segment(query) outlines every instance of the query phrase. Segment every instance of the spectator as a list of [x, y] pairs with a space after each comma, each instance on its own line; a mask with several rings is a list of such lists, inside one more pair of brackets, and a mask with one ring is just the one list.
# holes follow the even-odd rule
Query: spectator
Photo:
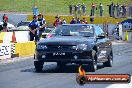
[[54, 17], [56, 18], [56, 19], [53, 25], [56, 27], [57, 27], [57, 26], [62, 24], [62, 21], [61, 21], [59, 16]]
[[96, 5], [93, 3], [92, 2], [91, 8], [91, 12], [90, 16], [94, 16], [95, 12]]
[[100, 12], [100, 16], [103, 16], [103, 11], [104, 11], [102, 3], [100, 3], [99, 8]]
[[5, 13], [3, 16], [3, 22], [8, 22], [8, 17]]
[[76, 19], [73, 17], [70, 23], [71, 24], [76, 24]]
[[82, 16], [81, 15], [81, 6], [79, 2], [78, 7], [78, 15]]
[[70, 15], [72, 15], [73, 12], [72, 11], [73, 8], [71, 4], [70, 3], [69, 8]]
[[109, 6], [109, 13], [110, 17], [114, 17], [115, 6], [113, 2], [109, 5], [106, 6]]
[[63, 17], [62, 24], [66, 24], [66, 21]]
[[41, 37], [43, 32], [45, 31], [46, 27], [46, 23], [45, 19], [44, 19], [42, 14], [40, 13], [38, 16], [38, 22], [40, 30], [39, 28], [38, 33], [38, 37], [40, 40], [40, 36]]
[[129, 16], [132, 17], [132, 6], [129, 6]]
[[30, 41], [33, 41], [34, 40], [34, 36], [35, 38], [36, 43], [38, 41], [37, 30], [39, 29], [39, 25], [37, 19], [37, 17], [35, 15], [33, 18], [33, 21], [29, 23], [29, 27], [30, 31], [29, 36], [30, 34]]
[[88, 23], [86, 19], [87, 18], [83, 18], [82, 22], [85, 24], [89, 24]]
[[2, 24], [0, 24], [0, 33], [3, 29]]
[[92, 25], [94, 21], [94, 17], [90, 17], [90, 21]]
[[77, 18], [77, 24], [80, 24], [81, 22], [79, 18]]
[[77, 15], [78, 6], [76, 5], [74, 5], [74, 13], [76, 17]]
[[115, 17], [115, 6], [113, 2], [111, 4], [111, 16], [114, 17]]
[[109, 8], [109, 16], [112, 17], [111, 14], [111, 5], [107, 5]]
[[120, 12], [120, 5], [117, 3], [118, 4], [114, 7], [116, 7], [116, 11], [117, 15], [116, 15], [118, 19]]
[[120, 17], [123, 17], [123, 9], [121, 5], [120, 8]]
[[8, 31], [7, 24], [7, 22], [5, 20], [3, 23], [3, 31], [6, 32]]
[[123, 17], [126, 17], [126, 6], [124, 5], [122, 5], [123, 15]]
[[86, 13], [86, 7], [84, 3], [82, 5], [82, 14], [85, 15]]

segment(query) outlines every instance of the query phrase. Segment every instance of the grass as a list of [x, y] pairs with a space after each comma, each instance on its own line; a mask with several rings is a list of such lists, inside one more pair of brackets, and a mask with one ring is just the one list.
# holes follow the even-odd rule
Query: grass
[[[113, 1], [114, 3], [118, 3], [122, 4], [129, 5], [132, 3], [132, 0], [5, 0], [0, 0], [0, 11], [5, 12], [5, 11], [8, 12], [25, 12], [32, 13], [32, 8], [34, 5], [34, 1], [35, 1], [35, 3], [39, 9], [39, 11], [43, 13], [43, 14], [50, 15], [58, 15], [56, 14], [63, 15], [69, 15], [69, 9], [68, 7], [70, 3], [73, 5], [80, 3], [85, 3], [85, 4], [87, 7], [87, 15], [91, 14], [90, 13], [90, 7], [92, 2], [95, 2], [97, 5], [98, 6], [100, 2], [104, 5], [104, 15], [107, 16], [108, 14], [108, 9], [107, 5], [111, 3]], [[99, 10], [98, 11], [97, 9], [96, 14], [99, 14]]]

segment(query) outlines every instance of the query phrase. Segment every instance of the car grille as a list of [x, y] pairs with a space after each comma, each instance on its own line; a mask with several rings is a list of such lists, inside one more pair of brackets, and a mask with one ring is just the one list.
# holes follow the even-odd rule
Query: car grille
[[72, 50], [72, 46], [70, 45], [51, 45], [47, 46], [48, 51], [49, 50], [56, 51], [68, 50]]

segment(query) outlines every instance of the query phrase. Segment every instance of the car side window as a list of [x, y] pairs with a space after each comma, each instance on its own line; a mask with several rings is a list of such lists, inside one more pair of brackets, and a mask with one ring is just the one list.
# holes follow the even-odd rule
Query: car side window
[[98, 27], [99, 26], [95, 26], [95, 35], [97, 36], [101, 34], [101, 32]]
[[98, 25], [99, 31], [100, 29], [101, 34], [104, 34], [104, 32]]
[[95, 34], [96, 36], [100, 35], [104, 33], [102, 29], [98, 26], [95, 26]]

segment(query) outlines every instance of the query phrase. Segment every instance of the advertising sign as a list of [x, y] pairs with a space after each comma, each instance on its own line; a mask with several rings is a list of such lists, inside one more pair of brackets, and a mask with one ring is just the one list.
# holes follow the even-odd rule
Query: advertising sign
[[9, 43], [0, 43], [0, 59], [12, 58], [11, 57], [11, 44]]

